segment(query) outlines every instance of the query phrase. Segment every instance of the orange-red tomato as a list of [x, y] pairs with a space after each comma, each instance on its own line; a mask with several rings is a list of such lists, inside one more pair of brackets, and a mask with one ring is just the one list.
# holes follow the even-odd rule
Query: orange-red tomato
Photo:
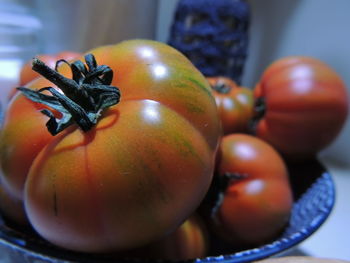
[[[217, 116], [215, 101], [205, 78], [182, 54], [167, 45], [158, 42], [145, 40], [130, 40], [114, 45], [101, 47], [91, 50], [98, 63], [108, 65], [115, 73], [111, 85], [119, 88], [121, 95], [120, 103], [96, 114], [102, 114], [95, 126], [85, 132], [75, 124], [53, 137], [44, 126], [49, 118], [40, 112], [45, 107], [19, 94], [9, 104], [0, 136], [0, 162], [3, 173], [2, 180], [13, 196], [24, 201], [26, 212], [32, 226], [42, 237], [59, 246], [76, 251], [95, 252], [120, 250], [139, 246], [157, 239], [177, 228], [198, 206], [208, 189], [211, 182], [220, 131], [220, 122]], [[34, 90], [53, 85], [44, 78], [37, 78], [27, 88]], [[76, 79], [76, 83], [84, 84], [89, 76], [92, 80], [90, 84], [100, 83], [106, 75], [94, 78], [94, 73], [86, 73], [84, 82]], [[66, 64], [58, 71], [65, 76], [72, 74]]]
[[[70, 61], [79, 57], [82, 55], [81, 53], [69, 51], [63, 51], [56, 54], [41, 54], [36, 57], [38, 58], [42, 61], [48, 66], [52, 68], [55, 68], [56, 64], [57, 61], [63, 59], [67, 61]], [[23, 65], [21, 69], [18, 84], [18, 86], [24, 86], [33, 80], [39, 77], [41, 75], [33, 70], [32, 69], [32, 61], [30, 60]], [[17, 91], [15, 88], [10, 92], [9, 97], [9, 99], [11, 99]]]
[[265, 70], [261, 78], [254, 91], [254, 96], [259, 105], [258, 115], [255, 130], [255, 135], [271, 144], [278, 150], [290, 158], [297, 159], [315, 157], [316, 154], [330, 144], [340, 132], [347, 117], [349, 103], [347, 91], [344, 83], [338, 74], [331, 68], [323, 62], [311, 57], [305, 57], [294, 56], [282, 58], [276, 61]]
[[202, 258], [206, 256], [209, 248], [209, 242], [207, 230], [205, 224], [197, 214], [191, 216], [178, 228], [172, 233], [163, 238], [144, 247], [123, 254], [124, 257], [131, 257], [141, 259], [165, 260], [180, 261], [198, 258]]
[[218, 109], [219, 116], [221, 120], [222, 124], [223, 133], [226, 134], [242, 132], [248, 132], [248, 126], [254, 113], [253, 109], [254, 105], [253, 91], [249, 88], [238, 86], [232, 79], [225, 77], [219, 76], [217, 77], [207, 77], [207, 79], [212, 88], [212, 91], [215, 98]]
[[289, 183], [288, 172], [285, 164], [283, 160], [275, 149], [261, 139], [249, 135], [241, 134], [231, 134], [223, 137], [220, 146], [220, 155], [217, 174], [218, 178], [224, 186], [221, 190], [223, 194], [223, 198], [217, 205], [213, 211], [212, 223], [216, 231], [224, 238], [233, 243], [241, 245], [259, 245], [270, 241], [278, 235], [288, 221], [290, 215], [293, 202], [292, 193]]

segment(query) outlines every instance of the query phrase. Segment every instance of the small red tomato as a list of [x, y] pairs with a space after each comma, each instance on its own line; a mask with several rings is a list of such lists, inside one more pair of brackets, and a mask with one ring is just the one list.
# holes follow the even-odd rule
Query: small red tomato
[[248, 88], [238, 86], [232, 79], [225, 77], [220, 76], [218, 77], [207, 77], [207, 79], [212, 88], [212, 91], [215, 98], [218, 109], [220, 119], [222, 124], [223, 132], [225, 134], [241, 132], [247, 132], [249, 123], [253, 115], [253, 105], [254, 107], [253, 91]]
[[340, 77], [334, 70], [324, 63], [314, 58], [295, 56], [293, 57], [286, 57], [276, 61], [266, 69], [261, 78], [254, 91], [254, 96], [257, 102], [257, 113], [256, 124], [254, 130], [256, 136], [268, 142], [272, 145], [279, 151], [290, 158], [297, 159], [315, 157], [316, 154], [330, 144], [337, 136], [341, 130], [347, 117], [349, 101], [347, 91], [344, 83]]
[[209, 242], [207, 230], [205, 225], [201, 218], [198, 215], [194, 214], [187, 219], [183, 224], [172, 233], [160, 240], [138, 249], [123, 254], [123, 256], [130, 256], [142, 259], [151, 259], [155, 260], [159, 259], [164, 260], [180, 261], [192, 259], [205, 257], [207, 254], [209, 246]]
[[220, 147], [220, 156], [218, 166], [217, 177], [221, 182], [223, 198], [214, 208], [212, 216], [212, 222], [215, 230], [225, 239], [235, 244], [258, 245], [269, 241], [278, 235], [288, 221], [290, 215], [293, 202], [292, 193], [289, 182], [288, 173], [285, 163], [276, 150], [268, 144], [260, 139], [250, 135], [238, 134], [234, 134], [223, 137]]

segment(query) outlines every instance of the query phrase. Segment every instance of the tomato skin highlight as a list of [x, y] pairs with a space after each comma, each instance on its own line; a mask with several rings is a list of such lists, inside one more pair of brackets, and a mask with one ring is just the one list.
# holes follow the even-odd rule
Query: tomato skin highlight
[[207, 77], [207, 79], [212, 88], [213, 95], [215, 99], [218, 109], [218, 113], [221, 120], [223, 132], [224, 136], [231, 133], [237, 133], [248, 132], [249, 125], [250, 121], [253, 116], [253, 109], [254, 103], [253, 92], [250, 88], [242, 87], [238, 86], [232, 79], [225, 77], [220, 76], [216, 77]]
[[[107, 65], [114, 70], [113, 86], [118, 87], [122, 95], [120, 103], [105, 110], [96, 125], [86, 133], [74, 125], [55, 136], [50, 135], [44, 125], [48, 118], [39, 112], [44, 106], [31, 102], [18, 92], [9, 105], [0, 136], [13, 136], [12, 140], [0, 140], [0, 161], [4, 173], [3, 177], [19, 200], [23, 200], [27, 216], [34, 229], [43, 237], [52, 243], [64, 248], [84, 252], [111, 252], [137, 247], [158, 239], [177, 228], [197, 207], [206, 194], [212, 179], [216, 152], [221, 131], [214, 98], [204, 77], [181, 53], [164, 44], [146, 40], [133, 40], [91, 50], [98, 63]], [[48, 86], [56, 87], [42, 77], [32, 81], [27, 87], [35, 90]], [[67, 65], [61, 65], [58, 70], [64, 76], [72, 75]], [[25, 160], [21, 171], [17, 172], [15, 164], [19, 162], [18, 155]], [[19, 134], [26, 131], [26, 140], [21, 140]], [[19, 121], [30, 119], [27, 127]], [[11, 159], [14, 165], [8, 165], [3, 161]]]
[[349, 101], [347, 91], [344, 82], [336, 72], [323, 62], [311, 57], [290, 56], [280, 59], [271, 64], [264, 72], [254, 91], [255, 100], [264, 99], [265, 111], [262, 117], [257, 121], [255, 129], [255, 135], [268, 142], [290, 159], [298, 159], [313, 158], [320, 151], [332, 143], [340, 132], [345, 122], [348, 113]]
[[226, 173], [230, 173], [243, 176], [240, 178], [229, 182], [228, 186], [224, 192], [224, 198], [212, 223], [216, 232], [225, 239], [237, 245], [250, 245], [248, 246], [260, 245], [270, 241], [278, 235], [288, 221], [293, 203], [292, 192], [289, 183], [288, 172], [285, 163], [276, 150], [268, 144], [260, 139], [250, 135], [240, 134], [231, 134], [223, 137], [220, 148], [220, 156], [217, 176], [222, 176]]

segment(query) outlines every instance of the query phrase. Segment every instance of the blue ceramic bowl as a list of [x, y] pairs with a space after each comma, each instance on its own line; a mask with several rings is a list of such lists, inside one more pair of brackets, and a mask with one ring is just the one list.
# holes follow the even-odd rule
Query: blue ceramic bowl
[[[185, 261], [201, 263], [207, 262], [232, 263], [238, 263], [249, 262], [269, 257], [273, 255], [278, 254], [295, 246], [307, 238], [312, 234], [322, 225], [329, 215], [334, 205], [335, 193], [334, 183], [330, 174], [318, 161], [313, 160], [297, 165], [289, 165], [292, 187], [295, 201], [289, 223], [280, 237], [270, 243], [254, 248], [250, 248], [238, 250], [221, 240], [215, 239], [211, 241], [212, 246], [210, 250], [209, 257], [190, 260]], [[116, 262], [107, 256], [96, 255], [77, 253], [60, 249], [49, 244], [32, 233], [12, 228], [2, 220], [0, 222], [0, 254], [5, 255], [10, 262], [26, 262], [37, 263], [48, 262], [52, 263], [73, 262], [101, 263], [106, 262]], [[141, 262], [140, 260], [134, 259], [122, 259], [117, 262]]]

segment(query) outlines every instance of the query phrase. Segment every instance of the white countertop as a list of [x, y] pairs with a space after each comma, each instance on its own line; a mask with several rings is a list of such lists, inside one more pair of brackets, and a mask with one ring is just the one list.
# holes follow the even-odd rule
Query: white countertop
[[323, 161], [334, 180], [336, 189], [336, 200], [335, 205], [329, 217], [323, 225], [311, 236], [296, 248], [286, 253], [289, 255], [305, 255], [318, 257], [339, 259], [346, 260], [350, 260], [350, 184], [350, 170], [337, 168]]

